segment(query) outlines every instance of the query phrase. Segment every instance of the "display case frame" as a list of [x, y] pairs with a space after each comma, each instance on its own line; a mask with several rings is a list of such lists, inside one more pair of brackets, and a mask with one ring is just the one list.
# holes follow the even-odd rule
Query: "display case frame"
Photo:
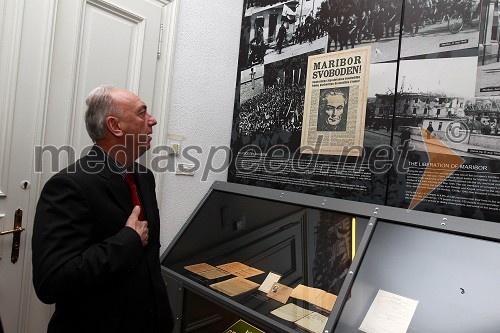
[[[172, 249], [179, 240], [201, 208], [214, 191], [285, 203], [346, 214], [366, 219], [366, 230], [357, 247], [358, 249], [343, 283], [336, 302], [329, 316], [323, 333], [333, 332], [346, 303], [351, 289], [378, 221], [382, 220], [397, 224], [437, 231], [498, 241], [500, 237], [500, 225], [496, 223], [440, 214], [416, 211], [365, 203], [280, 190], [216, 181], [198, 205], [161, 257], [161, 262], [168, 257]], [[234, 314], [234, 318], [241, 318], [257, 326], [266, 327], [266, 332], [298, 332], [269, 318], [213, 290], [190, 280], [168, 267], [162, 266], [162, 273], [168, 289], [176, 323], [175, 332], [181, 332], [181, 323], [183, 304], [186, 293], [194, 293]]]
[[[401, 229], [405, 227], [423, 232], [432, 232], [434, 237], [438, 234], [444, 237], [457, 237], [456, 244], [464, 244], [466, 240], [478, 243], [492, 243], [496, 251], [496, 258], [500, 258], [500, 224], [495, 222], [478, 220], [414, 211], [405, 212], [401, 210], [391, 208], [384, 211], [371, 219], [362, 238], [357, 255], [353, 261], [323, 333], [338, 332], [346, 332], [345, 327], [339, 328], [342, 315], [348, 301], [354, 298], [353, 294], [354, 284], [363, 267], [369, 266], [365, 263], [370, 261], [368, 254], [375, 252], [371, 247], [375, 233], [382, 225], [391, 224]], [[416, 279], [436, 280], [436, 286], [432, 286], [433, 282], [425, 282], [421, 284], [431, 286], [429, 293], [445, 284], [448, 290], [455, 288], [455, 297], [450, 297], [450, 291], [442, 292], [448, 296], [446, 300], [452, 303], [458, 299], [460, 294], [465, 295], [466, 291], [459, 284], [467, 282], [467, 287], [482, 289], [480, 293], [475, 289], [474, 301], [478, 301], [478, 294], [487, 294], [496, 291], [496, 299], [500, 294], [500, 288], [494, 288], [494, 283], [481, 285], [480, 280], [475, 280], [473, 276], [490, 275], [500, 273], [500, 265], [496, 265], [494, 270], [490, 266], [487, 270], [477, 274], [479, 264], [467, 265], [471, 256], [465, 256], [463, 262], [448, 264], [445, 253], [439, 252], [434, 255], [440, 258], [440, 263], [432, 266], [437, 268], [424, 273]], [[413, 324], [404, 332], [461, 332], [480, 331], [477, 327], [467, 328], [463, 331], [457, 329], [455, 321], [461, 321], [451, 319], [454, 311], [456, 315], [460, 315], [460, 310], [466, 316], [463, 307], [473, 309], [475, 305], [469, 298], [461, 304], [457, 301], [456, 306], [463, 309], [442, 313], [447, 317], [449, 327], [421, 330]], [[456, 276], [455, 281], [442, 282], [444, 278], [441, 273], [447, 269], [460, 266], [466, 266], [456, 270], [469, 272], [463, 276]], [[398, 265], [395, 270], [399, 281], [405, 281], [406, 285], [411, 285], [413, 281], [403, 279], [400, 272], [406, 269], [411, 265]], [[483, 256], [484, 262], [488, 262], [492, 265], [496, 262], [487, 251], [475, 250], [473, 252]], [[370, 279], [371, 287], [381, 290], [379, 282], [391, 274], [380, 274], [380, 277]], [[476, 309], [497, 308], [500, 304], [500, 300], [496, 304], [492, 304], [485, 300], [476, 305]], [[405, 295], [395, 294], [396, 298], [419, 302], [419, 297], [409, 298]], [[376, 303], [371, 296], [363, 295], [363, 299], [369, 304]], [[357, 327], [351, 327], [347, 332], [365, 332]], [[423, 289], [415, 283], [410, 289]], [[425, 253], [422, 257], [427, 260], [433, 257]], [[406, 261], [417, 264], [410, 256]], [[446, 244], [442, 241], [440, 250], [444, 252], [443, 249]], [[427, 322], [432, 322], [432, 318], [426, 318]], [[384, 273], [384, 266], [378, 269]], [[496, 320], [496, 330], [500, 320]], [[412, 321], [413, 314], [407, 318]], [[488, 326], [492, 323], [483, 323]], [[367, 315], [365, 310], [362, 315]], [[384, 248], [390, 248], [386, 244]], [[408, 252], [402, 251], [402, 255]], [[436, 298], [443, 300], [441, 296]], [[387, 261], [391, 260], [386, 257]]]

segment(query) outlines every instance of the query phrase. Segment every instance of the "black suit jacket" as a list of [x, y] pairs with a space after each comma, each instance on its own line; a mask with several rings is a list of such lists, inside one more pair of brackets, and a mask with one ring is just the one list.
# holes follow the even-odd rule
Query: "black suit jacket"
[[172, 331], [173, 320], [164, 283], [161, 276], [159, 258], [159, 212], [155, 195], [155, 182], [152, 173], [144, 167], [134, 174], [143, 206], [143, 215], [148, 222], [149, 234], [148, 245], [143, 248], [138, 234], [132, 229], [124, 226], [133, 208], [129, 190], [121, 174], [116, 173], [106, 154], [97, 147], [93, 147], [89, 154], [51, 178], [43, 188], [36, 210], [32, 242], [33, 260], [33, 282], [38, 297], [45, 303], [56, 303], [56, 308], [48, 327], [48, 333], [89, 332], [123, 333], [128, 332], [168, 333]]

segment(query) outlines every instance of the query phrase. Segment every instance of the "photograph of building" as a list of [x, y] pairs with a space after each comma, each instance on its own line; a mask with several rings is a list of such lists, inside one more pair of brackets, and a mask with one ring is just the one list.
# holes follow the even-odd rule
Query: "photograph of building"
[[[414, 150], [427, 151], [426, 146], [422, 144], [421, 128], [425, 129], [434, 137], [444, 142], [458, 154], [462, 156], [478, 157], [478, 153], [470, 153], [474, 151], [485, 151], [484, 156], [480, 156], [486, 158], [500, 152], [500, 98], [468, 98], [449, 96], [438, 94], [423, 94], [406, 92], [397, 95], [394, 121], [395, 127], [395, 136], [400, 136], [405, 131], [412, 133], [410, 146], [414, 146]], [[383, 105], [395, 97], [392, 95], [378, 95], [374, 105]], [[399, 144], [399, 141], [395, 140], [395, 145]]]

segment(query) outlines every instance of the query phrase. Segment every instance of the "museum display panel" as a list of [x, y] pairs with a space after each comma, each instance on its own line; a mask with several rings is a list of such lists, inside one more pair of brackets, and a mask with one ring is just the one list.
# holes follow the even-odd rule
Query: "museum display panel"
[[[162, 256], [162, 269], [171, 295], [175, 294], [173, 308], [179, 323], [176, 327], [176, 332], [222, 332], [239, 319], [243, 319], [266, 332], [287, 332], [322, 331], [350, 266], [354, 250], [369, 220], [361, 214], [341, 213], [325, 208], [325, 198], [315, 196], [257, 188], [235, 184], [221, 183], [214, 185], [169, 247]], [[217, 189], [217, 185], [231, 188], [231, 191]], [[251, 188], [255, 193], [244, 193]], [[309, 325], [322, 326], [315, 329]]]

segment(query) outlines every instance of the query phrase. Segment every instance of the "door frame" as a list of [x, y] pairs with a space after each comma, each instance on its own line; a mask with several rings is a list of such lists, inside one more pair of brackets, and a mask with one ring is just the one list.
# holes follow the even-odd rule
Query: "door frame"
[[[162, 19], [163, 25], [163, 32], [161, 38], [161, 46], [159, 49], [161, 53], [157, 65], [157, 71], [152, 109], [157, 123], [155, 130], [156, 135], [153, 136], [152, 146], [157, 146], [164, 142], [168, 135], [170, 100], [172, 87], [171, 83], [173, 78], [175, 49], [178, 23], [179, 0], [155, 0], [164, 3]], [[165, 182], [166, 176], [165, 172], [156, 172], [152, 170], [155, 175], [156, 183], [157, 201], [161, 203], [163, 194], [163, 186]]]
[[[4, 110], [13, 110], [14, 113], [21, 108], [29, 107], [35, 115], [35, 139], [34, 146], [45, 144], [44, 136], [48, 102], [50, 77], [57, 11], [58, 0], [7, 0], [2, 4], [4, 23], [0, 28], [1, 46], [7, 46], [2, 52], [4, 66], [0, 65], [0, 107]], [[19, 254], [24, 257], [21, 287], [21, 297], [18, 321], [18, 332], [29, 333], [38, 332], [41, 327], [46, 327], [54, 307], [40, 302], [35, 294], [32, 283], [32, 268], [31, 241], [35, 208], [43, 183], [44, 173], [33, 174], [28, 207], [25, 213], [26, 229], [22, 236], [24, 245]], [[155, 131], [156, 142], [162, 142], [160, 138], [166, 138], [168, 130], [168, 118], [170, 103], [171, 88], [179, 7], [179, 0], [154, 0], [164, 5], [162, 9], [163, 34], [159, 46], [160, 56], [157, 63], [154, 87], [154, 98], [152, 108], [158, 121]], [[162, 189], [165, 175], [156, 173], [158, 202], [161, 202]], [[11, 149], [10, 132], [2, 129], [7, 148]], [[5, 177], [8, 164], [4, 161], [0, 177]], [[24, 98], [27, 94], [32, 97]], [[8, 156], [8, 150], [4, 153]]]

